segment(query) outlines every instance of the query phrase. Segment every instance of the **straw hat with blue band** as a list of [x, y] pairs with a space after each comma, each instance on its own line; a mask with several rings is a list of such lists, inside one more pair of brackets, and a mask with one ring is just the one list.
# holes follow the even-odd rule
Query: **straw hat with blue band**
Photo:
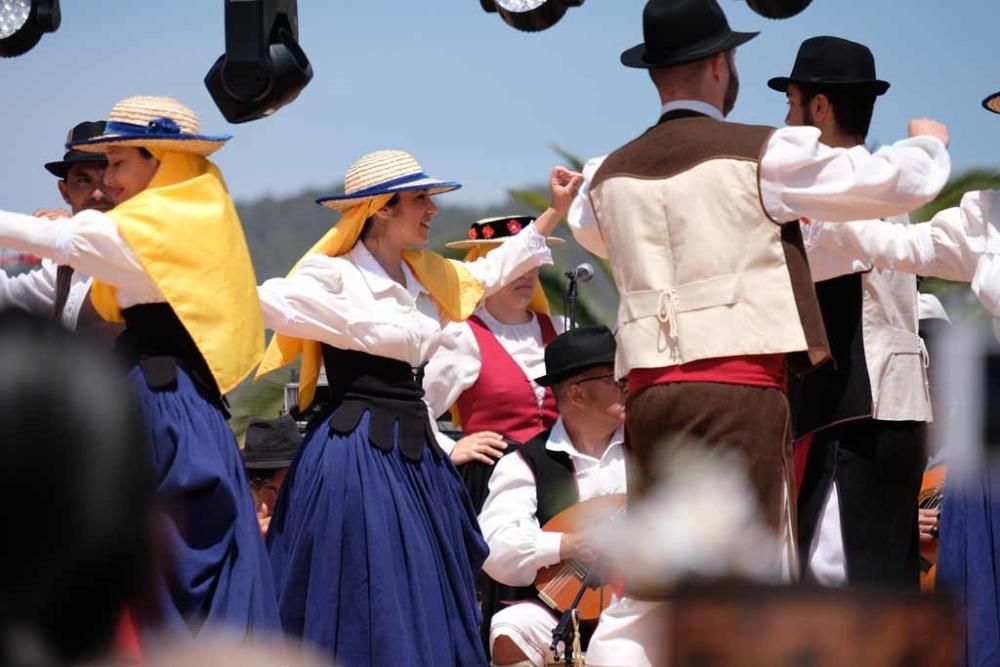
[[123, 100], [115, 105], [110, 114], [103, 133], [95, 137], [81, 141], [67, 142], [67, 148], [89, 152], [105, 152], [110, 146], [123, 146], [153, 148], [191, 153], [206, 157], [221, 148], [231, 137], [227, 135], [201, 135], [198, 117], [190, 108], [170, 98], [160, 97], [137, 96]]
[[395, 150], [381, 150], [365, 155], [349, 168], [344, 181], [344, 194], [327, 196], [316, 200], [318, 204], [340, 211], [345, 211], [368, 199], [382, 195], [408, 191], [425, 190], [432, 194], [438, 194], [459, 189], [462, 184], [452, 181], [444, 181], [428, 176], [414, 157], [405, 151]]

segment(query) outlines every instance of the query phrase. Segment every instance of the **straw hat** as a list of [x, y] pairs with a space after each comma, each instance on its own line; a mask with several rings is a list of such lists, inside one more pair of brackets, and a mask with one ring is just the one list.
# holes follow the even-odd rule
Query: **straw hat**
[[997, 92], [983, 100], [982, 104], [985, 109], [1000, 114], [1000, 92]]
[[198, 116], [187, 106], [171, 98], [159, 97], [136, 96], [118, 102], [111, 110], [104, 133], [94, 138], [68, 143], [66, 147], [91, 152], [106, 152], [107, 148], [114, 146], [124, 146], [167, 149], [207, 156], [213, 153], [232, 137], [228, 135], [209, 136], [201, 134]]
[[319, 205], [342, 211], [348, 209], [360, 202], [380, 195], [415, 190], [427, 190], [433, 195], [458, 189], [462, 185], [457, 182], [439, 180], [428, 176], [414, 157], [405, 151], [393, 150], [382, 150], [364, 155], [349, 168], [344, 180], [344, 194], [325, 197], [315, 200]]
[[[482, 245], [497, 244], [517, 234], [535, 220], [535, 216], [523, 215], [515, 215], [482, 219], [472, 224], [468, 231], [466, 239], [447, 243], [445, 247], [456, 249], [466, 249]], [[554, 246], [564, 244], [564, 240], [557, 237], [547, 237], [547, 245]]]

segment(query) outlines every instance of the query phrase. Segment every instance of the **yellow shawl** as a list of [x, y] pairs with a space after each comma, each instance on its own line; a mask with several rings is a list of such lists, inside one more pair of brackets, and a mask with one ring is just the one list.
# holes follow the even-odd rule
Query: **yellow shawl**
[[[445, 316], [452, 321], [463, 321], [471, 315], [484, 294], [484, 287], [460, 262], [447, 259], [429, 250], [408, 250], [403, 250], [402, 257], [418, 280], [426, 287], [430, 295]], [[321, 344], [317, 341], [305, 340], [276, 333], [272, 339], [256, 375], [258, 377], [289, 364], [302, 355], [299, 387], [299, 407], [304, 410], [313, 401], [321, 363]], [[294, 273], [304, 258], [316, 253], [334, 257], [347, 253], [358, 240], [366, 220], [389, 202], [392, 194], [368, 199], [345, 211], [341, 219], [295, 265], [289, 275]]]
[[[220, 172], [214, 164], [203, 157], [185, 152], [156, 150], [160, 165], [147, 188], [114, 208], [108, 215], [191, 336], [205, 360], [221, 392], [225, 394], [246, 378], [260, 360], [264, 349], [263, 323], [254, 270], [239, 219]], [[91, 290], [91, 298], [96, 310], [105, 320], [122, 321], [114, 285], [95, 281]]]

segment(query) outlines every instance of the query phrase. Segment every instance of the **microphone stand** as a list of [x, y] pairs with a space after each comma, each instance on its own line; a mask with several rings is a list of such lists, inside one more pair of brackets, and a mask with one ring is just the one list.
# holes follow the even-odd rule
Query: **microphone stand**
[[574, 648], [576, 637], [576, 627], [578, 623], [578, 607], [586, 590], [596, 585], [598, 581], [591, 568], [581, 583], [580, 587], [572, 603], [563, 613], [552, 634], [553, 639], [550, 648], [557, 662], [559, 662], [558, 647], [562, 642], [565, 650], [563, 661], [566, 667], [572, 667], [575, 659]]
[[569, 280], [566, 296], [564, 300], [564, 311], [567, 315], [564, 332], [576, 328], [576, 315], [578, 291], [578, 280], [576, 271], [568, 271], [564, 274]]

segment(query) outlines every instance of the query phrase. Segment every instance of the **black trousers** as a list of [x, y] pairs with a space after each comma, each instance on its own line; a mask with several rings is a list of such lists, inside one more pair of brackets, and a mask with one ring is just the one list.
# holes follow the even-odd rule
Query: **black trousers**
[[813, 437], [798, 501], [799, 546], [804, 578], [809, 578], [808, 559], [810, 547], [818, 529], [822, 510], [833, 482], [837, 487], [848, 582], [892, 584], [915, 589], [919, 587], [919, 548], [917, 500], [926, 464], [927, 425], [923, 422], [894, 422], [865, 419], [846, 423], [820, 431]]

